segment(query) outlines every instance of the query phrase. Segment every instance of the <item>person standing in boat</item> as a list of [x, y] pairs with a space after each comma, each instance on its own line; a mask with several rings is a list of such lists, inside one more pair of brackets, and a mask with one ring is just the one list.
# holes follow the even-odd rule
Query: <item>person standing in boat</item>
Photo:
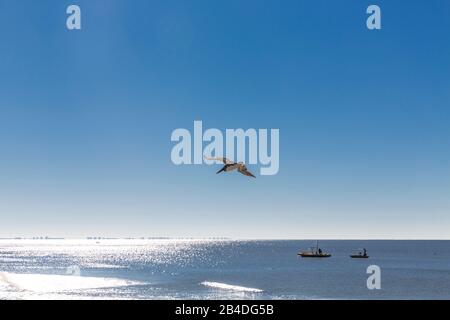
[[363, 256], [367, 256], [367, 251], [364, 247], [363, 250]]

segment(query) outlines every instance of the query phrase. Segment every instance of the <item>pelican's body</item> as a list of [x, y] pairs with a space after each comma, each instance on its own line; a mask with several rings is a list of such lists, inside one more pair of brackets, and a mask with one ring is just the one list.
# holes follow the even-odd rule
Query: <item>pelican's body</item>
[[212, 158], [204, 157], [208, 160], [217, 160], [221, 161], [225, 164], [224, 165], [217, 173], [218, 174], [222, 172], [230, 172], [237, 169], [240, 173], [251, 177], [256, 178], [247, 168], [244, 163], [240, 162], [237, 163], [225, 158], [216, 157], [218, 158]]

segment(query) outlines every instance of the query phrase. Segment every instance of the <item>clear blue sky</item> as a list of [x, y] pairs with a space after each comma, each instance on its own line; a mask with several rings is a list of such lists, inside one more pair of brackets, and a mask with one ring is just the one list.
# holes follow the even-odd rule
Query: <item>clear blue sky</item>
[[[418, 1], [280, 1], [232, 0], [224, 1], [26, 0], [1, 0], [0, 13], [0, 237], [44, 235], [73, 237], [96, 236], [215, 236], [259, 238], [450, 238], [450, 2], [446, 0]], [[192, 128], [194, 120], [202, 120], [205, 128], [280, 128], [280, 170], [277, 176], [261, 176], [251, 180], [239, 174], [215, 175], [218, 166], [174, 166], [170, 159], [170, 134], [176, 128]], [[65, 26], [67, 5], [78, 4], [82, 11], [82, 31], [68, 31]], [[382, 10], [382, 31], [370, 31], [365, 27], [367, 5], [378, 4]]]

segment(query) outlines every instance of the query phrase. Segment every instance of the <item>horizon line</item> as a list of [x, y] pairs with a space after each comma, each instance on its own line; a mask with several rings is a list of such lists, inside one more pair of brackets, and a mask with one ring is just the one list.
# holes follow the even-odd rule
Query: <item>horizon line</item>
[[76, 237], [54, 237], [46, 236], [48, 237], [38, 236], [29, 237], [21, 236], [15, 237], [0, 237], [0, 240], [216, 240], [239, 241], [355, 241], [359, 240], [364, 241], [450, 241], [450, 238], [319, 238], [256, 238], [234, 237], [222, 237], [218, 236], [204, 237], [131, 237], [108, 237], [98, 236]]

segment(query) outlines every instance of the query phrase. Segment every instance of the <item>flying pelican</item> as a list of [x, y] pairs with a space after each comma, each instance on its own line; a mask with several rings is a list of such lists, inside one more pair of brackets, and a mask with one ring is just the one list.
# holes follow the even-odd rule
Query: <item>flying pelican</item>
[[255, 178], [256, 178], [247, 168], [243, 162], [239, 162], [237, 163], [230, 160], [224, 157], [218, 157], [210, 158], [205, 156], [205, 159], [210, 160], [217, 160], [221, 161], [225, 164], [224, 165], [217, 173], [218, 174], [222, 172], [228, 172], [232, 171], [236, 169], [242, 174]]

